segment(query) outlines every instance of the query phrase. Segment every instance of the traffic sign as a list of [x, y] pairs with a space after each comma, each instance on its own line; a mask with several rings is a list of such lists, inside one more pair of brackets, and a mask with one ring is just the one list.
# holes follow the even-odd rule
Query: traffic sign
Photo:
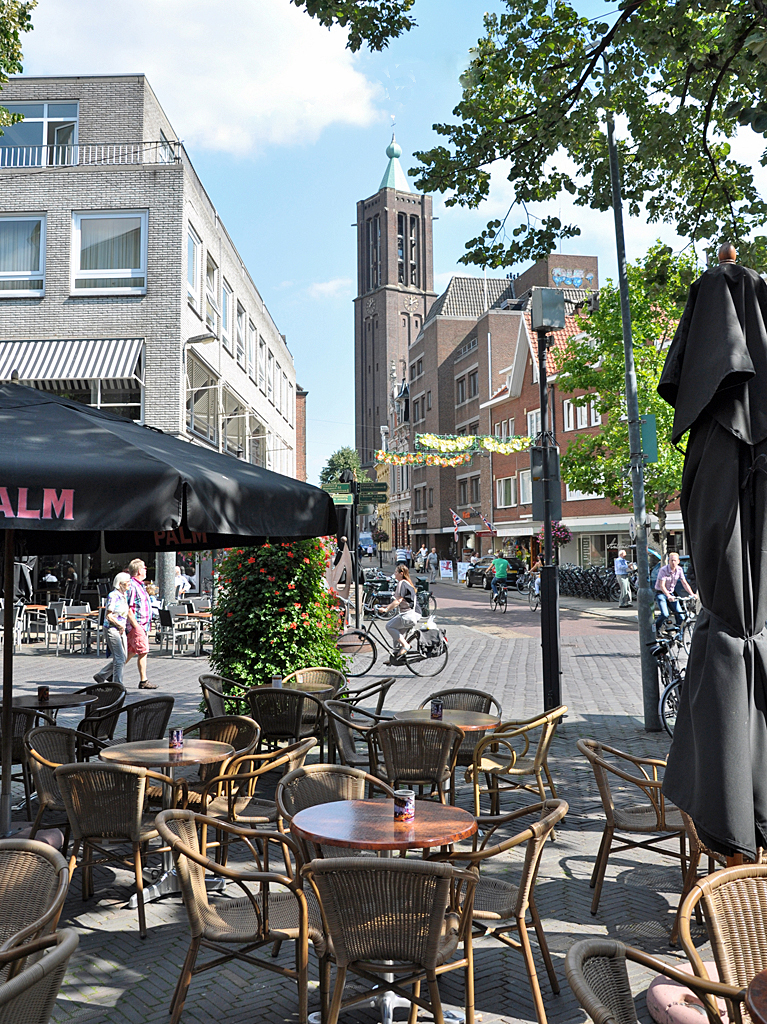
[[342, 494], [334, 493], [331, 495], [334, 504], [339, 505], [353, 505], [355, 501], [355, 496], [351, 494]]
[[366, 515], [372, 515], [375, 511], [375, 504], [359, 504], [357, 510], [357, 514], [361, 516]]
[[348, 483], [332, 482], [331, 483], [323, 484], [322, 489], [332, 493], [347, 494], [351, 493], [352, 484]]
[[384, 483], [382, 484], [373, 484], [375, 483], [368, 484], [362, 483], [360, 486], [360, 493], [366, 494], [371, 493], [381, 493], [386, 494], [388, 491], [388, 485]]

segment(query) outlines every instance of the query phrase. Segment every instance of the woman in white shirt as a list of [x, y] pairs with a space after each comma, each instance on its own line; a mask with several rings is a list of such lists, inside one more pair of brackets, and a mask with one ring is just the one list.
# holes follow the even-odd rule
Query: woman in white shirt
[[392, 665], [401, 663], [403, 657], [411, 649], [404, 637], [417, 623], [421, 617], [416, 609], [417, 599], [416, 590], [411, 580], [407, 566], [401, 564], [396, 566], [395, 575], [396, 584], [393, 601], [386, 607], [387, 612], [397, 608], [400, 612], [386, 623], [386, 629], [391, 635], [394, 649], [386, 664]]

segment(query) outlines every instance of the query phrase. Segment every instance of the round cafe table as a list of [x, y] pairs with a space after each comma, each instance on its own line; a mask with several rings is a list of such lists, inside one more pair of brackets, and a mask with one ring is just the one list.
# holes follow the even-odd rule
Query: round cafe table
[[[162, 768], [172, 780], [177, 767], [221, 762], [235, 753], [234, 746], [223, 742], [185, 738], [182, 751], [169, 750], [168, 739], [158, 740], [144, 740], [117, 744], [104, 748], [99, 754], [100, 759], [107, 762], [150, 768]], [[176, 876], [171, 853], [163, 854], [163, 873], [156, 883], [144, 890], [144, 902], [150, 902], [166, 895], [178, 893], [180, 889]], [[171, 806], [172, 798], [172, 788], [166, 785], [163, 790], [163, 808]], [[130, 908], [135, 909], [136, 900], [135, 894], [129, 903]]]
[[745, 1002], [752, 1020], [758, 1024], [767, 1024], [767, 969], [757, 974], [749, 984], [746, 990]]
[[[466, 732], [475, 731], [487, 731], [495, 728], [500, 724], [501, 720], [499, 716], [471, 711], [444, 709], [441, 720], [436, 720], [448, 724], [455, 725]], [[421, 709], [400, 711], [393, 712], [394, 718], [400, 720], [430, 722], [435, 720], [431, 718], [430, 707]]]
[[94, 703], [98, 700], [97, 695], [78, 693], [67, 694], [59, 693], [50, 693], [47, 701], [41, 701], [36, 694], [23, 695], [14, 697], [12, 702], [14, 707], [45, 711], [49, 709], [56, 710], [88, 705]]

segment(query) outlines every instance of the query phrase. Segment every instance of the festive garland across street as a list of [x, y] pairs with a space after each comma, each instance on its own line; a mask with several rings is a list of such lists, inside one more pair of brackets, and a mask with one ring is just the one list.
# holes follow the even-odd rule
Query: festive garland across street
[[518, 436], [503, 440], [491, 435], [452, 435], [416, 434], [416, 447], [421, 450], [414, 452], [395, 452], [380, 450], [376, 451], [376, 461], [383, 464], [396, 465], [428, 465], [444, 467], [454, 467], [470, 462], [475, 454], [484, 454], [490, 452], [501, 454], [509, 454], [526, 450], [532, 445], [533, 441], [530, 437]]

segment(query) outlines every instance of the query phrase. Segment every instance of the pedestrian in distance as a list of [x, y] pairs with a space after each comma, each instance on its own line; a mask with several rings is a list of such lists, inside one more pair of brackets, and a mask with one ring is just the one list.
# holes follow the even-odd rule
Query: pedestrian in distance
[[136, 624], [128, 627], [127, 639], [128, 654], [126, 665], [135, 654], [138, 662], [139, 680], [138, 689], [157, 689], [156, 685], [147, 680], [148, 636], [151, 626], [152, 609], [151, 601], [144, 584], [146, 577], [146, 566], [142, 559], [133, 559], [129, 565], [130, 581], [127, 593], [128, 604]]
[[627, 562], [625, 549], [621, 549], [618, 554], [618, 557], [614, 559], [614, 571], [620, 587], [619, 608], [632, 607], [632, 598], [629, 577], [629, 563]]
[[432, 584], [436, 581], [439, 568], [439, 559], [436, 548], [433, 546], [427, 557], [426, 561], [428, 572], [429, 583]]

